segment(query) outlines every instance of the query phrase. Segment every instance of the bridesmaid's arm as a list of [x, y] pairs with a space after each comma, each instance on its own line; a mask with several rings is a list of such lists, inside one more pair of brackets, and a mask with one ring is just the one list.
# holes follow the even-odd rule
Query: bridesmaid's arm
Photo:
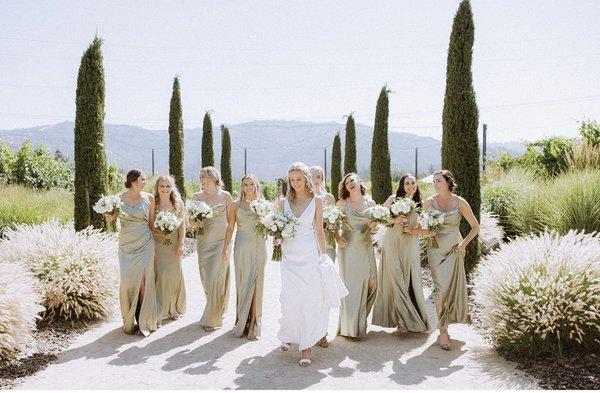
[[[341, 248], [344, 248], [347, 244], [347, 242], [345, 238], [337, 231], [335, 231], [334, 234], [336, 241]], [[336, 204], [340, 209], [344, 210], [344, 200], [340, 199]]]
[[225, 261], [229, 259], [228, 251], [230, 242], [231, 242], [233, 232], [235, 228], [236, 222], [236, 213], [238, 208], [241, 201], [237, 201], [227, 205], [227, 227], [222, 251], [221, 258]]
[[325, 253], [326, 248], [326, 244], [325, 233], [323, 227], [323, 202], [321, 198], [315, 195], [316, 210], [315, 215], [315, 226], [314, 224], [316, 234], [319, 252], [319, 256]]
[[162, 234], [159, 230], [154, 227], [154, 224], [156, 212], [155, 199], [153, 195], [148, 193], [148, 197], [150, 206], [149, 213], [149, 220], [148, 218], [149, 225], [151, 232], [155, 235], [162, 235]]
[[[411, 235], [414, 235], [427, 237], [435, 235], [433, 232], [421, 228], [417, 225], [416, 227], [412, 227], [412, 228], [406, 225], [404, 227], [404, 232]], [[428, 211], [432, 208], [432, 204], [431, 199], [426, 199], [428, 200], [423, 201], [421, 207], [422, 207], [422, 211]]]
[[462, 198], [458, 196], [459, 202], [459, 210], [462, 216], [466, 219], [469, 224], [471, 228], [467, 236], [457, 246], [457, 253], [465, 256], [466, 247], [477, 235], [479, 233], [480, 227], [479, 223], [474, 215], [470, 206], [468, 202]]

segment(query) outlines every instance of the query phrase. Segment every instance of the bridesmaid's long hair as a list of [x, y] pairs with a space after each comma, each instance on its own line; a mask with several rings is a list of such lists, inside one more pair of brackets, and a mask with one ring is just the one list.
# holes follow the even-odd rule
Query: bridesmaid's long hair
[[366, 195], [366, 189], [362, 183], [359, 177], [356, 173], [347, 173], [343, 178], [338, 187], [338, 193], [339, 199], [346, 199], [350, 196], [350, 192], [348, 190], [345, 185], [346, 180], [351, 176], [355, 176], [359, 185], [360, 189], [361, 195]]
[[416, 177], [412, 175], [409, 173], [407, 173], [400, 178], [398, 184], [398, 188], [396, 192], [396, 198], [403, 198], [407, 195], [406, 194], [404, 187], [404, 182], [406, 178], [411, 177], [415, 179], [416, 189], [416, 190], [412, 198], [412, 200], [416, 202], [418, 207], [421, 207], [421, 203], [422, 203], [420, 191], [417, 181]]
[[244, 193], [243, 183], [245, 179], [251, 179], [254, 184], [255, 188], [255, 192], [257, 199], [261, 197], [260, 190], [260, 185], [256, 177], [252, 174], [246, 174], [241, 178], [240, 183], [240, 200], [245, 200], [246, 196], [245, 191]]
[[310, 171], [312, 176], [315, 172], [319, 172], [321, 176], [321, 182], [318, 188], [319, 192], [323, 195], [327, 195], [327, 192], [325, 184], [325, 176], [323, 168], [319, 166], [311, 166]]
[[169, 175], [158, 176], [154, 186], [154, 191], [155, 203], [158, 207], [160, 203], [160, 199], [159, 186], [161, 181], [165, 180], [170, 182], [171, 186], [171, 192], [169, 196], [169, 199], [173, 207], [179, 216], [180, 212], [181, 214], [180, 207], [180, 203], [183, 203], [180, 193], [176, 185], [173, 177]]
[[199, 173], [199, 179], [200, 179], [204, 176], [206, 176], [213, 180], [214, 183], [216, 184], [217, 188], [222, 189], [224, 184], [221, 178], [221, 174], [218, 169], [212, 166], [208, 166], [201, 168], [201, 169]]
[[292, 186], [290, 182], [289, 177], [290, 172], [295, 171], [301, 171], [304, 175], [305, 179], [305, 183], [306, 193], [311, 197], [315, 195], [313, 188], [312, 180], [312, 176], [309, 169], [307, 165], [301, 162], [292, 163], [288, 169], [287, 184], [287, 192], [286, 196], [288, 196], [292, 200], [296, 198], [296, 193]]

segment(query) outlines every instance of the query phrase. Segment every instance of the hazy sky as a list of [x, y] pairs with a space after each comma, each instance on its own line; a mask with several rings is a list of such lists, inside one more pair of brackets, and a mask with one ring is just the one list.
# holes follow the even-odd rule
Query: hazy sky
[[[96, 32], [105, 40], [106, 122], [166, 129], [173, 76], [181, 75], [185, 127], [200, 127], [205, 110], [214, 110], [214, 124], [274, 119], [344, 122], [343, 116], [354, 110], [357, 122], [372, 126], [377, 96], [385, 82], [395, 93], [390, 96], [390, 129], [440, 138], [448, 40], [458, 1], [286, 1], [189, 1], [167, 2], [145, 1], [0, 1], [0, 130], [74, 120], [76, 79], [81, 56]], [[490, 141], [531, 140], [550, 135], [577, 136], [578, 121], [588, 118], [600, 120], [600, 1], [497, 1], [473, 1], [476, 28], [473, 72], [481, 123], [487, 123]]]

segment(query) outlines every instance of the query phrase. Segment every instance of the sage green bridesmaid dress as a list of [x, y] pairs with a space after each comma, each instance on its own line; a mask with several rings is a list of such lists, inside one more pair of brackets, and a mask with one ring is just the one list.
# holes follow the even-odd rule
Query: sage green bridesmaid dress
[[255, 297], [255, 319], [253, 331], [255, 336], [261, 336], [261, 326], [262, 306], [265, 266], [267, 258], [266, 239], [256, 234], [255, 227], [257, 220], [256, 215], [239, 206], [236, 213], [237, 229], [233, 253], [234, 259], [236, 286], [236, 321], [233, 332], [236, 337], [241, 337], [247, 334], [249, 319], [253, 296]]
[[[144, 197], [136, 206], [123, 205], [119, 219], [121, 224], [119, 235], [118, 254], [120, 270], [120, 287], [119, 294], [121, 314], [123, 321], [123, 331], [132, 335], [138, 328], [146, 336], [155, 331], [160, 323], [160, 317], [156, 299], [154, 262], [155, 244], [149, 224], [150, 201]], [[139, 311], [140, 316], [136, 317], [140, 288], [144, 277], [144, 294]]]
[[[378, 291], [373, 311], [372, 324], [384, 327], [395, 327], [402, 326], [411, 332], [424, 332], [430, 330], [421, 280], [420, 249], [419, 236], [403, 233], [403, 224], [394, 224], [392, 228], [387, 228], [383, 243], [378, 275]], [[414, 228], [417, 224], [418, 213], [412, 212], [407, 215], [407, 223]]]
[[[443, 328], [452, 323], [471, 323], [468, 311], [468, 298], [464, 262], [464, 258], [452, 251], [452, 247], [458, 244], [463, 240], [459, 228], [462, 217], [457, 206], [450, 211], [444, 213], [444, 223], [435, 238], [437, 242], [438, 248], [433, 248], [430, 240], [428, 241], [427, 254], [435, 290], [439, 295], [441, 306], [438, 324], [438, 328]], [[434, 209], [439, 210], [434, 199], [433, 203]]]
[[170, 235], [171, 245], [165, 246], [163, 237], [155, 237], [156, 247], [155, 261], [157, 302], [161, 317], [175, 319], [184, 314], [186, 310], [186, 291], [182, 268], [181, 266], [182, 258], [177, 256], [176, 253], [180, 239], [179, 230], [177, 229]]
[[[336, 257], [336, 243], [335, 241], [331, 242], [328, 240], [329, 236], [326, 236], [326, 253], [335, 263]], [[323, 200], [324, 206], [329, 204], [329, 203], [326, 198], [323, 198]]]
[[218, 204], [211, 207], [215, 214], [213, 218], [204, 220], [204, 234], [197, 237], [197, 251], [199, 270], [201, 281], [206, 297], [206, 305], [200, 323], [202, 326], [211, 327], [221, 327], [224, 313], [227, 311], [229, 292], [230, 262], [221, 260], [221, 254], [223, 247], [227, 225], [226, 210], [226, 204]]
[[[345, 229], [342, 234], [347, 243], [345, 247], [340, 247], [338, 254], [340, 274], [350, 294], [342, 299], [339, 316], [338, 334], [343, 336], [356, 338], [365, 336], [367, 332], [367, 318], [375, 300], [377, 288], [377, 271], [374, 251], [371, 236], [365, 236], [361, 231], [367, 225], [369, 218], [364, 211], [360, 212], [348, 207], [346, 200], [345, 213], [349, 223], [353, 229]], [[369, 206], [375, 205], [373, 201], [369, 201]], [[371, 280], [371, 286], [368, 285]]]

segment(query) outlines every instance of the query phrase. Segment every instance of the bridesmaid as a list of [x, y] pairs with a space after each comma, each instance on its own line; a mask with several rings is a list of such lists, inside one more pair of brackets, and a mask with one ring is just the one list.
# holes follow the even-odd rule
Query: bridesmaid
[[123, 321], [123, 331], [128, 334], [133, 334], [139, 331], [145, 336], [156, 330], [160, 322], [160, 317], [156, 299], [154, 267], [154, 260], [155, 244], [153, 240], [153, 225], [155, 213], [155, 200], [153, 195], [142, 191], [147, 183], [145, 174], [136, 168], [127, 172], [125, 186], [128, 190], [120, 195], [123, 204], [120, 217], [115, 214], [107, 215], [107, 221], [111, 222], [117, 220], [120, 225], [118, 253], [120, 272], [120, 288], [119, 293], [121, 314]]
[[200, 169], [199, 179], [203, 190], [191, 196], [193, 200], [202, 201], [211, 206], [215, 214], [213, 218], [202, 221], [193, 220], [189, 225], [193, 228], [204, 227], [204, 234], [197, 238], [197, 252], [200, 276], [206, 298], [206, 305], [200, 323], [206, 332], [210, 332], [222, 326], [223, 315], [227, 310], [229, 294], [229, 282], [230, 268], [229, 259], [223, 261], [221, 254], [224, 244], [228, 213], [233, 207], [232, 198], [228, 191], [222, 190], [221, 174], [216, 168], [210, 166]]
[[[384, 327], [397, 327], [395, 334], [400, 334], [408, 332], [424, 332], [430, 329], [427, 315], [425, 301], [421, 281], [420, 243], [417, 229], [410, 229], [417, 225], [418, 212], [411, 212], [407, 216], [401, 215], [389, 221], [394, 226], [387, 229], [384, 238], [378, 275], [378, 290], [373, 312], [372, 324]], [[420, 192], [414, 176], [407, 174], [400, 178], [396, 194], [389, 197], [383, 205], [388, 208], [397, 200], [401, 198], [411, 198], [420, 208], [421, 204]]]
[[156, 203], [157, 211], [174, 212], [181, 218], [182, 224], [170, 235], [171, 245], [167, 246], [164, 245], [165, 236], [160, 233], [155, 233], [155, 247], [156, 251], [155, 260], [157, 301], [161, 317], [176, 320], [186, 312], [186, 292], [181, 263], [184, 250], [185, 233], [184, 214], [184, 205], [174, 180], [171, 176], [160, 176], [156, 181], [154, 189], [154, 196]]
[[[445, 350], [450, 350], [449, 344], [448, 325], [452, 323], [470, 323], [470, 318], [468, 312], [468, 302], [464, 262], [465, 250], [470, 241], [476, 238], [479, 231], [479, 224], [468, 202], [454, 193], [457, 187], [452, 173], [447, 170], [441, 170], [434, 173], [433, 184], [436, 195], [423, 202], [423, 210], [434, 209], [444, 213], [444, 223], [439, 231], [433, 234], [439, 247], [433, 248], [430, 241], [427, 250], [429, 265], [431, 270], [434, 287], [436, 311], [439, 319], [438, 326], [440, 333], [438, 337], [438, 344]], [[466, 238], [462, 238], [459, 227], [462, 217], [466, 219], [471, 228]]]
[[337, 204], [345, 213], [352, 228], [343, 230], [342, 235], [339, 239], [339, 260], [340, 274], [350, 294], [342, 300], [339, 318], [338, 334], [345, 336], [349, 341], [354, 341], [367, 334], [367, 317], [374, 303], [377, 287], [377, 271], [374, 251], [370, 236], [366, 237], [361, 231], [367, 225], [372, 229], [376, 228], [376, 223], [369, 220], [364, 210], [376, 204], [373, 200], [365, 196], [366, 190], [356, 173], [350, 173], [345, 175], [339, 186], [339, 200]]
[[236, 321], [233, 332], [236, 337], [246, 336], [248, 340], [257, 340], [261, 333], [262, 304], [265, 266], [267, 258], [266, 243], [264, 238], [256, 234], [255, 229], [257, 218], [249, 209], [250, 202], [256, 200], [260, 194], [260, 186], [255, 176], [250, 174], [242, 177], [240, 199], [233, 203], [232, 208], [228, 210], [227, 215], [228, 223], [221, 256], [223, 261], [227, 261], [229, 257], [230, 242], [237, 223], [237, 229], [234, 247], [234, 261], [236, 285]]
[[[315, 195], [319, 196], [322, 198], [324, 205], [335, 205], [335, 199], [333, 195], [327, 192], [326, 187], [325, 189], [324, 173], [323, 169], [319, 166], [312, 166], [310, 170], [312, 178], [313, 187]], [[336, 246], [335, 241], [332, 245], [330, 242], [326, 242], [326, 253], [334, 262], [336, 258]]]

